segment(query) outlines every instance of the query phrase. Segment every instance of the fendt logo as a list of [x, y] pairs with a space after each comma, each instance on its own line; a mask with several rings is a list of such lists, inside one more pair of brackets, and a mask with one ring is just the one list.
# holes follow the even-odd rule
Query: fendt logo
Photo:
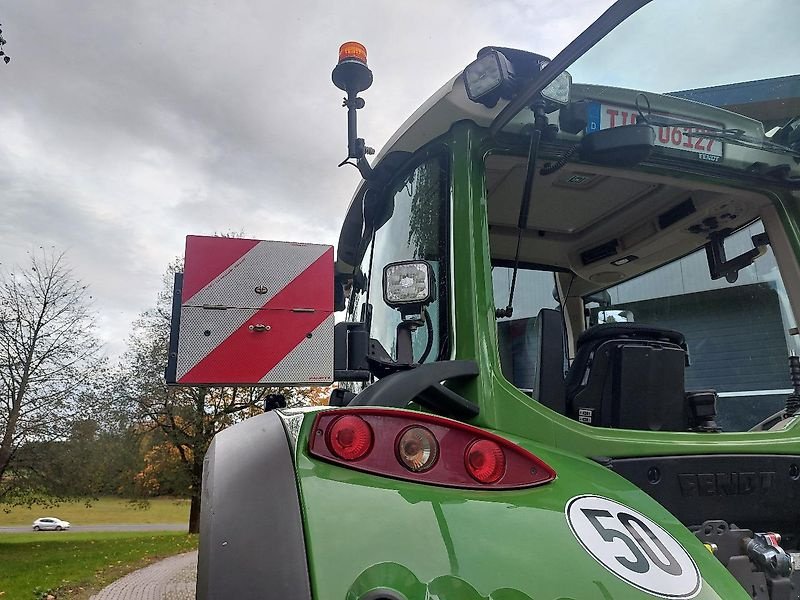
[[729, 472], [725, 473], [683, 473], [678, 476], [682, 496], [718, 496], [763, 494], [767, 492], [773, 487], [776, 472]]

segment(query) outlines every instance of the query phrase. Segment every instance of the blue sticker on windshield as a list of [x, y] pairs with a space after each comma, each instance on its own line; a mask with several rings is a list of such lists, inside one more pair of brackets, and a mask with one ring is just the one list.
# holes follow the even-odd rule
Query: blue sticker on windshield
[[587, 125], [585, 131], [589, 133], [600, 130], [601, 126], [601, 107], [600, 103], [593, 102], [589, 104], [587, 111]]

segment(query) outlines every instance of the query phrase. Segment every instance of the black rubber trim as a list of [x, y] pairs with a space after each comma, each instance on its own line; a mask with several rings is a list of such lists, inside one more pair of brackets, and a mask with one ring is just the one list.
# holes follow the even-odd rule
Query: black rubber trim
[[295, 471], [288, 438], [280, 418], [273, 411], [249, 419], [217, 434], [206, 455], [204, 467], [197, 588], [197, 600], [262, 600], [311, 599], [305, 542]]
[[380, 406], [402, 408], [407, 406], [409, 402], [416, 401], [440, 414], [466, 419], [473, 418], [479, 414], [479, 406], [440, 384], [440, 382], [453, 379], [474, 378], [480, 373], [476, 361], [466, 360], [452, 360], [424, 364], [409, 370], [389, 375], [368, 387], [352, 399], [348, 406]]
[[169, 342], [167, 366], [165, 372], [165, 380], [168, 385], [176, 384], [177, 366], [178, 337], [179, 335], [182, 298], [183, 272], [178, 272], [174, 276]]

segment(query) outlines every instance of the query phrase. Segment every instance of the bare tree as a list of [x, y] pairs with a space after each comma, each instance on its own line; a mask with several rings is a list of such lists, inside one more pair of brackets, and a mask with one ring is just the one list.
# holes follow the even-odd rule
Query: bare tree
[[62, 254], [42, 250], [31, 254], [27, 264], [12, 271], [0, 270], [0, 500], [25, 481], [34, 464], [15, 465], [14, 460], [22, 444], [40, 442], [59, 437], [69, 427], [68, 417], [76, 413], [83, 398], [87, 397], [91, 381], [103, 364], [98, 342], [94, 335], [95, 322], [87, 287], [75, 277]]

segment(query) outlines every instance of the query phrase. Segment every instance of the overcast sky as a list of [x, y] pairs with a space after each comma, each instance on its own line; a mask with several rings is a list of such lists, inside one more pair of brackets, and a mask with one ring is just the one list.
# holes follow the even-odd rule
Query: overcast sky
[[192, 0], [103, 2], [77, 1], [5, 0], [0, 15], [11, 63], [0, 67], [0, 257], [3, 269], [25, 260], [25, 253], [41, 246], [67, 251], [69, 262], [92, 291], [107, 353], [119, 355], [136, 314], [153, 305], [167, 264], [183, 251], [184, 235], [243, 230], [251, 238], [333, 243], [358, 178], [354, 168], [335, 168], [346, 153], [346, 113], [330, 77], [340, 43], [352, 39], [366, 44], [375, 80], [359, 118], [359, 134], [379, 149], [406, 117], [450, 77], [471, 61], [480, 47], [492, 44], [516, 47], [553, 56], [610, 5], [610, 0], [507, 0], [491, 2], [466, 0], [297, 2], [290, 4], [266, 0], [212, 2]]

